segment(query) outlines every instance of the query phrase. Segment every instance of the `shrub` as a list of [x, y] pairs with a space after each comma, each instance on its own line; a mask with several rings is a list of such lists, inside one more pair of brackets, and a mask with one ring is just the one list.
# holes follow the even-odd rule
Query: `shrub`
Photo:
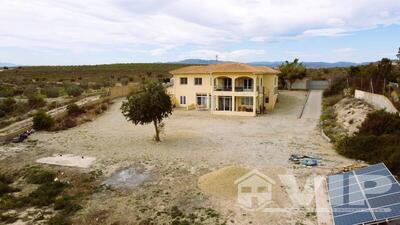
[[398, 114], [389, 113], [383, 110], [379, 110], [368, 114], [367, 117], [361, 125], [360, 130], [359, 128], [359, 133], [363, 135], [377, 135], [377, 136], [385, 134], [399, 134], [400, 136], [400, 118]]
[[4, 112], [1, 108], [0, 111], [0, 118], [5, 117], [6, 116], [6, 112]]
[[350, 137], [346, 137], [336, 142], [337, 151], [341, 154], [351, 158], [360, 159], [370, 163], [384, 162], [392, 172], [398, 175], [400, 174], [400, 119], [398, 115], [389, 113], [382, 110], [370, 113], [362, 124], [358, 133], [354, 136]]
[[331, 80], [331, 82], [330, 87], [329, 85], [328, 89], [324, 90], [323, 95], [325, 97], [327, 97], [335, 95], [342, 94], [344, 89], [347, 87], [346, 77], [337, 77]]
[[46, 103], [44, 99], [44, 96], [39, 93], [40, 92], [35, 92], [35, 93], [29, 96], [28, 97], [28, 102], [31, 107], [35, 108], [42, 107], [46, 105]]
[[4, 112], [5, 113], [9, 113], [14, 111], [15, 110], [16, 102], [14, 98], [8, 97], [10, 98], [5, 99], [0, 102], [0, 110]]
[[332, 96], [326, 97], [323, 99], [323, 103], [322, 103], [324, 107], [328, 107], [333, 106], [341, 100], [343, 99], [343, 96], [341, 95], [336, 95]]
[[108, 105], [104, 103], [104, 104], [101, 105], [101, 110], [104, 111], [108, 109]]
[[78, 85], [74, 84], [70, 84], [65, 87], [65, 89], [66, 91], [69, 96], [77, 97], [81, 95], [83, 93], [83, 89]]
[[74, 103], [70, 104], [67, 107], [67, 111], [68, 115], [75, 116], [79, 115], [80, 114], [84, 113], [84, 109], [83, 109], [76, 104]]
[[54, 126], [54, 119], [44, 111], [42, 110], [41, 110], [35, 114], [33, 118], [33, 128], [36, 130], [48, 130]]
[[59, 97], [60, 93], [60, 88], [52, 86], [48, 87], [45, 87], [42, 91], [43, 94], [47, 96], [47, 98], [55, 98]]
[[45, 183], [39, 186], [36, 190], [31, 193], [30, 193], [28, 197], [30, 202], [32, 205], [41, 206], [46, 206], [52, 204], [55, 200], [56, 196], [57, 196], [65, 189], [67, 185], [63, 182], [55, 181], [56, 182]]
[[25, 173], [24, 177], [28, 183], [35, 184], [41, 184], [48, 183], [54, 181], [54, 180], [56, 176], [54, 172], [43, 170], [37, 167], [31, 167], [26, 170]]
[[37, 86], [35, 85], [29, 85], [27, 86], [26, 86], [23, 92], [24, 95], [29, 98], [29, 96], [30, 96], [34, 95], [37, 91]]
[[13, 97], [15, 93], [14, 94], [15, 90], [11, 87], [5, 86], [1, 86], [3, 87], [0, 87], [0, 97]]

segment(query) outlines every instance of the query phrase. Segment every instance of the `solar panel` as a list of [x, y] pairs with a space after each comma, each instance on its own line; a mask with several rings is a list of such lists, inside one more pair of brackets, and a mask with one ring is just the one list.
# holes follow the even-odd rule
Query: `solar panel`
[[327, 179], [328, 192], [334, 221], [336, 225], [353, 225], [373, 222], [377, 222], [389, 219], [400, 218], [400, 186], [393, 176], [384, 164], [378, 164], [337, 175], [328, 176]]

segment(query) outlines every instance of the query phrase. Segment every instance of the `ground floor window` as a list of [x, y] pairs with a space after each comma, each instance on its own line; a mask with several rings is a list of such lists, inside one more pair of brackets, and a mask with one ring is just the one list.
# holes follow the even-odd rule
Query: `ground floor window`
[[268, 104], [269, 102], [269, 97], [265, 97], [265, 103]]
[[249, 106], [253, 105], [253, 97], [242, 97], [240, 98], [241, 100], [241, 105], [247, 105]]
[[186, 96], [180, 96], [180, 103], [181, 105], [185, 105], [186, 103]]
[[197, 105], [202, 106], [207, 106], [207, 95], [205, 94], [197, 94], [196, 97], [196, 101]]

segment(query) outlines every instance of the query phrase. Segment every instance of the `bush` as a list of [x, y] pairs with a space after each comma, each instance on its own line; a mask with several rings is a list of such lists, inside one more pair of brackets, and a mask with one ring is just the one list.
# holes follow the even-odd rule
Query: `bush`
[[0, 97], [13, 97], [15, 93], [13, 92], [15, 92], [14, 88], [6, 86], [2, 86], [1, 88], [0, 86]]
[[35, 184], [40, 184], [49, 183], [55, 180], [56, 175], [54, 172], [43, 170], [37, 167], [31, 167], [26, 170], [25, 173], [24, 177], [28, 183]]
[[67, 111], [68, 115], [75, 116], [79, 115], [80, 114], [84, 113], [84, 109], [83, 109], [76, 104], [74, 103], [70, 104], [67, 107]]
[[25, 87], [23, 93], [25, 96], [29, 98], [29, 96], [31, 96], [35, 94], [36, 92], [37, 94], [37, 86], [35, 85], [29, 85]]
[[53, 203], [54, 202], [56, 197], [65, 189], [67, 185], [63, 182], [55, 181], [56, 182], [45, 183], [39, 186], [36, 190], [31, 193], [30, 193], [28, 197], [30, 202], [32, 205], [41, 206], [47, 206]]
[[78, 85], [74, 84], [70, 84], [65, 87], [65, 89], [66, 91], [69, 96], [77, 97], [81, 95], [83, 93], [83, 89]]
[[335, 95], [342, 94], [344, 89], [347, 87], [347, 82], [346, 77], [337, 77], [331, 80], [331, 82], [330, 87], [329, 85], [328, 89], [324, 90], [323, 95], [325, 97], [327, 97]]
[[48, 130], [53, 127], [55, 122], [53, 118], [44, 111], [41, 110], [35, 114], [33, 118], [33, 128], [36, 130]]
[[377, 136], [385, 134], [396, 134], [400, 135], [400, 118], [398, 114], [389, 113], [383, 110], [379, 110], [371, 113], [367, 115], [367, 117], [362, 124], [359, 130], [359, 133], [363, 135], [377, 135]]
[[42, 107], [46, 105], [46, 103], [44, 99], [44, 96], [39, 93], [40, 92], [35, 92], [35, 93], [29, 96], [28, 97], [28, 103], [31, 107], [35, 108]]
[[10, 98], [5, 99], [0, 102], [0, 110], [4, 112], [5, 113], [9, 113], [14, 111], [15, 110], [16, 102], [14, 98], [8, 97]]
[[343, 99], [343, 96], [341, 95], [336, 95], [327, 97], [324, 98], [322, 103], [324, 107], [328, 107], [333, 106], [341, 100]]
[[5, 117], [6, 116], [6, 112], [4, 112], [1, 108], [0, 111], [0, 118]]
[[45, 87], [42, 91], [43, 94], [47, 96], [47, 98], [55, 98], [59, 97], [60, 93], [60, 88], [56, 87], [55, 87], [49, 86], [51, 87]]
[[346, 137], [336, 142], [336, 150], [341, 154], [351, 158], [363, 160], [370, 163], [384, 162], [394, 174], [400, 175], [400, 119], [398, 115], [389, 113], [382, 110], [370, 113], [362, 124], [358, 133], [354, 136], [350, 137]]

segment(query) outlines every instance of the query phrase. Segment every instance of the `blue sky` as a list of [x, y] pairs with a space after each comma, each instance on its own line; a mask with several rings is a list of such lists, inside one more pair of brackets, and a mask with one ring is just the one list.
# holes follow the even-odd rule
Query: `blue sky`
[[400, 45], [400, 3], [396, 0], [216, 0], [212, 1], [196, 0], [59, 0], [38, 0], [34, 1], [20, 0], [0, 0], [0, 61], [26, 65], [64, 65], [142, 62], [168, 62], [191, 58], [214, 59], [217, 54], [221, 60], [229, 60], [242, 62], [291, 60], [297, 57], [304, 61], [324, 61], [328, 62], [345, 61], [361, 62], [376, 61], [384, 57], [394, 58]]

